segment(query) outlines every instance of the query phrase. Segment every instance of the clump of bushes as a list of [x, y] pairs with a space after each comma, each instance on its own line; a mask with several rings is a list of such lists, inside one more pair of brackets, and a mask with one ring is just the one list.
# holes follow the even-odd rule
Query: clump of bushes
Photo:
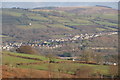
[[30, 46], [24, 45], [26, 46], [21, 46], [15, 50], [19, 53], [32, 54], [38, 54], [38, 51], [34, 48], [33, 48]]

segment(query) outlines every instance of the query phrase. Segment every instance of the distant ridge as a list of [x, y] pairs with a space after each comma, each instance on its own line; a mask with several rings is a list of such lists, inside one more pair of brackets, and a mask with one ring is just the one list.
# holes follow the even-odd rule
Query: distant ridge
[[50, 6], [51, 7], [37, 7], [32, 9], [53, 9], [58, 7], [54, 7]]
[[95, 6], [101, 7], [112, 8], [112, 7], [105, 6], [101, 5], [97, 5]]

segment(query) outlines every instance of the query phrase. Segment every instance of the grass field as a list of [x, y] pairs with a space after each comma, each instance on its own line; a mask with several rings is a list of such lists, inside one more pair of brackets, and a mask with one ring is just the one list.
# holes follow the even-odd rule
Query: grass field
[[15, 63], [27, 63], [34, 62], [38, 62], [38, 61], [27, 59], [20, 58], [7, 55], [3, 55], [2, 58], [2, 63], [5, 64], [10, 64], [14, 66], [17, 64]]
[[45, 30], [46, 26], [41, 24], [40, 24], [30, 23], [33, 25], [18, 25], [17, 27], [21, 29], [35, 29], [39, 28], [43, 29], [44, 28]]
[[[59, 72], [57, 71], [60, 69], [63, 73], [74, 74], [77, 69], [84, 69], [84, 67], [88, 67], [93, 70], [92, 73], [93, 74], [97, 73], [98, 72], [102, 73], [100, 74], [108, 75], [109, 73], [109, 66], [103, 65], [96, 65], [88, 64], [74, 63], [39, 63], [41, 64], [36, 64], [24, 65], [20, 65], [17, 67], [22, 68], [30, 68], [40, 70], [55, 71]], [[25, 59], [17, 57], [15, 57], [7, 55], [7, 54], [11, 54], [14, 55], [27, 57], [38, 58], [44, 61], [46, 61], [49, 59], [43, 56], [32, 55], [26, 54], [17, 53], [9, 52], [3, 52], [3, 64], [10, 64], [14, 66], [16, 66], [16, 63], [32, 63], [41, 62], [43, 61], [38, 61], [30, 59]], [[53, 59], [56, 61], [64, 61], [66, 60], [57, 59]]]
[[113, 26], [117, 26], [118, 24], [108, 22], [96, 21], [94, 22], [98, 23], [102, 25]]
[[[48, 61], [48, 58], [44, 56], [38, 55], [32, 55], [20, 53], [10, 52], [3, 52], [3, 54], [10, 54], [18, 56], [30, 57], [31, 58], [36, 58], [40, 59], [44, 61]], [[63, 61], [65, 60], [58, 59], [54, 59], [54, 61]]]
[[107, 29], [101, 28], [95, 28], [99, 31], [105, 31]]
[[84, 67], [91, 67], [89, 68], [93, 70], [92, 74], [93, 72], [93, 74], [99, 72], [104, 75], [109, 75], [109, 70], [108, 72], [109, 66], [97, 65], [84, 64], [74, 63], [58, 63], [60, 64], [53, 63], [47, 64], [49, 63], [43, 63], [45, 64], [33, 65], [23, 65], [18, 67], [23, 68], [30, 68], [40, 70], [45, 70], [58, 71], [59, 68], [62, 72], [72, 74], [74, 74], [74, 72], [78, 69], [84, 69]]
[[5, 38], [9, 36], [1, 35], [0, 36], [0, 37]]
[[117, 20], [118, 19], [118, 15], [112, 14], [105, 14], [101, 16], [102, 18], [107, 19]]

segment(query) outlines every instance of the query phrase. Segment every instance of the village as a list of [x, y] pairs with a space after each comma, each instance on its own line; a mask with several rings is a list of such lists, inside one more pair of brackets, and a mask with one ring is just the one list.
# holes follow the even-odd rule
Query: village
[[[64, 45], [64, 43], [69, 42], [74, 43], [75, 41], [79, 41], [89, 39], [98, 37], [108, 35], [116, 35], [119, 33], [117, 32], [105, 32], [107, 33], [103, 33], [89, 34], [85, 33], [87, 34], [83, 34], [72, 36], [67, 37], [58, 39], [49, 39], [45, 41], [40, 41], [38, 40], [30, 42], [24, 43], [26, 42], [3, 42], [1, 46], [0, 44], [0, 48], [3, 50], [8, 50], [9, 52], [9, 50], [18, 48], [23, 45], [27, 45], [31, 46], [35, 48], [35, 47], [40, 48], [44, 49], [42, 48], [49, 49], [53, 49], [61, 47], [65, 46]], [[115, 49], [111, 47], [107, 48], [109, 47], [89, 47], [87, 48], [94, 49]]]

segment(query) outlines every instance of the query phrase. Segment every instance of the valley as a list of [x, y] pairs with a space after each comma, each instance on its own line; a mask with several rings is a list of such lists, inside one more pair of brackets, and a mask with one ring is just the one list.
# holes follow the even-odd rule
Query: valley
[[9, 8], [2, 8], [2, 34], [0, 34], [0, 38], [2, 38], [2, 42], [0, 45], [0, 50], [2, 50], [2, 64], [3, 78], [114, 78], [119, 77], [118, 72], [118, 16], [118, 10], [114, 9], [110, 7], [102, 6], [80, 6], [76, 7], [46, 7], [24, 8], [17, 7]]

